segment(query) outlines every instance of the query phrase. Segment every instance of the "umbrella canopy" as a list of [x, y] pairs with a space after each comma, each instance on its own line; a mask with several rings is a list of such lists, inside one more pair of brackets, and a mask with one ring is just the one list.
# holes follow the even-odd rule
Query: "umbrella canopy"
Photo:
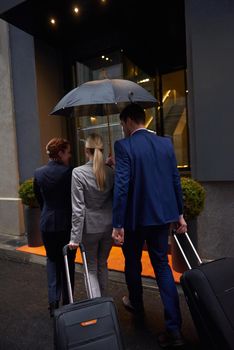
[[132, 102], [140, 104], [144, 108], [148, 108], [155, 107], [157, 101], [153, 95], [152, 95], [145, 89], [136, 83], [128, 80], [120, 79], [104, 79], [102, 80], [90, 81], [80, 85], [72, 90], [63, 97], [54, 108], [50, 115], [70, 115], [75, 107], [76, 115], [79, 116], [88, 116], [92, 115], [101, 116], [119, 113], [124, 106]]

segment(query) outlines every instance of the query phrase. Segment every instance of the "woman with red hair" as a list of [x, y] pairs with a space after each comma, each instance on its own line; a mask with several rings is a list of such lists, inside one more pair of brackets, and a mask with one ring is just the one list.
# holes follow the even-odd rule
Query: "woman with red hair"
[[[72, 167], [69, 165], [71, 156], [71, 148], [68, 140], [61, 138], [52, 138], [46, 146], [46, 152], [49, 158], [48, 164], [35, 170], [34, 179], [34, 190], [41, 209], [40, 228], [44, 245], [46, 250], [47, 260], [48, 293], [50, 316], [53, 317], [55, 309], [59, 307], [59, 303], [62, 295], [62, 301], [63, 305], [69, 303], [64, 263], [62, 251], [63, 246], [69, 243], [71, 227], [71, 216], [72, 212], [71, 205], [71, 185]], [[68, 251], [68, 256], [69, 268], [71, 277], [72, 287], [74, 289], [74, 283], [75, 259], [76, 251]]]

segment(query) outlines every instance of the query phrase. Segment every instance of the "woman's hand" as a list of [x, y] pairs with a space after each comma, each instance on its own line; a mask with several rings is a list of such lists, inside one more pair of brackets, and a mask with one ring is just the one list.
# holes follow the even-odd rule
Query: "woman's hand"
[[79, 243], [75, 243], [71, 241], [70, 241], [68, 245], [68, 246], [70, 250], [74, 250], [78, 248], [79, 247]]

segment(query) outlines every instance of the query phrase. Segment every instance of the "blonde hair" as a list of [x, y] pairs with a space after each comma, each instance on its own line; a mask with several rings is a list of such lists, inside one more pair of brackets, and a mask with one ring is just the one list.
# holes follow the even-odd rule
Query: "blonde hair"
[[97, 134], [93, 133], [88, 136], [86, 140], [85, 147], [90, 150], [91, 154], [93, 154], [93, 171], [96, 178], [97, 183], [99, 190], [103, 191], [105, 187], [106, 175], [105, 168], [105, 164], [103, 154], [103, 140], [101, 136]]

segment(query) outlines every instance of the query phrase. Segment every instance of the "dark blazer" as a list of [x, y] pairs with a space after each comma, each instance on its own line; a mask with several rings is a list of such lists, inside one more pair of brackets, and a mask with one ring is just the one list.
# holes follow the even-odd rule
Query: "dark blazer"
[[72, 167], [64, 165], [55, 161], [49, 161], [47, 165], [41, 167], [35, 170], [34, 177], [34, 191], [41, 208], [40, 230], [45, 232], [66, 231], [71, 229], [71, 216], [72, 212], [71, 205], [71, 183]]
[[115, 142], [115, 155], [116, 161], [114, 194], [113, 211], [113, 227], [117, 228], [124, 227], [130, 230], [134, 230], [138, 227], [142, 227], [154, 225], [163, 225], [169, 223], [178, 221], [179, 215], [182, 214], [182, 192], [179, 173], [177, 169], [176, 159], [171, 141], [165, 137], [160, 137], [144, 129], [140, 129], [128, 138], [122, 139]]

